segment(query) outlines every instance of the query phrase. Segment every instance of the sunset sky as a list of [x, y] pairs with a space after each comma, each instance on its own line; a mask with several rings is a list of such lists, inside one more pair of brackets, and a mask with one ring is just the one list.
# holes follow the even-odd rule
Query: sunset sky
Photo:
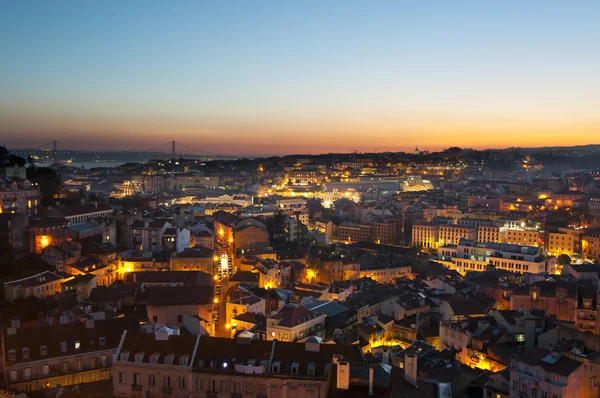
[[0, 144], [10, 147], [47, 147], [52, 138], [82, 149], [144, 150], [171, 140], [219, 154], [270, 154], [400, 150], [425, 149], [436, 150], [451, 146], [479, 148], [517, 146], [543, 146], [600, 143], [600, 1], [244, 1], [136, 1], [4, 1], [0, 2]]

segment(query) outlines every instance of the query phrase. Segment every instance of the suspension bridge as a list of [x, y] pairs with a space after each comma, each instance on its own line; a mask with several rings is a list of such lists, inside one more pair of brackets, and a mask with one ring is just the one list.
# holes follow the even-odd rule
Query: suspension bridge
[[[221, 155], [195, 148], [187, 144], [176, 141], [170, 141], [142, 150], [138, 150], [108, 151], [77, 148], [70, 144], [63, 141], [53, 140], [42, 143], [39, 149], [45, 151], [50, 151], [55, 154], [68, 151], [75, 152], [78, 154], [96, 154], [139, 153], [158, 154], [175, 156], [190, 155], [213, 157], [217, 157]], [[16, 151], [15, 153], [23, 152], [21, 151]]]

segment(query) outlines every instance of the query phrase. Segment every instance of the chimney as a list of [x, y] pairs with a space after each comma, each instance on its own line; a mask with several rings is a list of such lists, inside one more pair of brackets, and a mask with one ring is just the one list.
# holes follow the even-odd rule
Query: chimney
[[374, 371], [373, 367], [369, 367], [369, 395], [372, 396], [373, 394], [374, 375]]
[[382, 364], [387, 365], [389, 365], [389, 350], [386, 348], [384, 348], [382, 352]]
[[348, 361], [342, 360], [337, 361], [337, 389], [347, 390], [349, 389], [350, 375], [350, 365]]
[[92, 319], [87, 319], [85, 322], [85, 328], [88, 329], [93, 329], [95, 327], [94, 320]]
[[405, 364], [404, 368], [405, 372], [405, 379], [407, 382], [415, 387], [417, 386], [417, 381], [418, 365], [417, 354], [407, 354], [405, 357]]

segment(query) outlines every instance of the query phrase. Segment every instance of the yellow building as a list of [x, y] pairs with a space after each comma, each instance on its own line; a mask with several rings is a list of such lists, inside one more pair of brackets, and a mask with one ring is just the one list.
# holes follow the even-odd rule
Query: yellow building
[[531, 229], [508, 229], [506, 232], [506, 243], [527, 246], [540, 246], [541, 240], [541, 235], [539, 231]]
[[575, 256], [579, 256], [580, 252], [579, 247], [581, 230], [576, 230], [564, 228], [560, 228], [558, 232], [549, 232], [548, 235], [547, 250], [550, 255], [557, 256], [562, 254], [566, 254], [572, 257]]
[[482, 225], [478, 227], [477, 236], [477, 241], [482, 242], [489, 242], [502, 243], [506, 242], [506, 238], [507, 232], [506, 228], [496, 225]]
[[412, 245], [418, 247], [429, 249], [437, 249], [439, 245], [440, 224], [431, 223], [423, 223], [419, 224], [414, 224], [412, 231]]
[[461, 238], [469, 239], [472, 240], [476, 239], [476, 232], [475, 228], [463, 226], [456, 225], [450, 224], [452, 225], [441, 225], [439, 228], [439, 245], [452, 244], [458, 244]]

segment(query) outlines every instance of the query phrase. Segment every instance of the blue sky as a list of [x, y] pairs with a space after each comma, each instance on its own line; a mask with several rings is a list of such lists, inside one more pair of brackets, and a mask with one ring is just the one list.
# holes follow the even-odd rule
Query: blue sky
[[8, 1], [0, 3], [0, 47], [4, 56], [0, 66], [0, 133], [9, 147], [66, 138], [82, 147], [121, 147], [141, 149], [173, 139], [195, 146], [203, 145], [215, 152], [256, 153], [323, 152], [353, 148], [406, 149], [415, 145], [437, 149], [453, 144], [478, 147], [519, 145], [561, 145], [593, 142], [600, 126], [600, 2], [528, 1], [422, 1], [404, 2], [302, 1], [231, 1], [225, 2], [181, 1], [125, 1]]

